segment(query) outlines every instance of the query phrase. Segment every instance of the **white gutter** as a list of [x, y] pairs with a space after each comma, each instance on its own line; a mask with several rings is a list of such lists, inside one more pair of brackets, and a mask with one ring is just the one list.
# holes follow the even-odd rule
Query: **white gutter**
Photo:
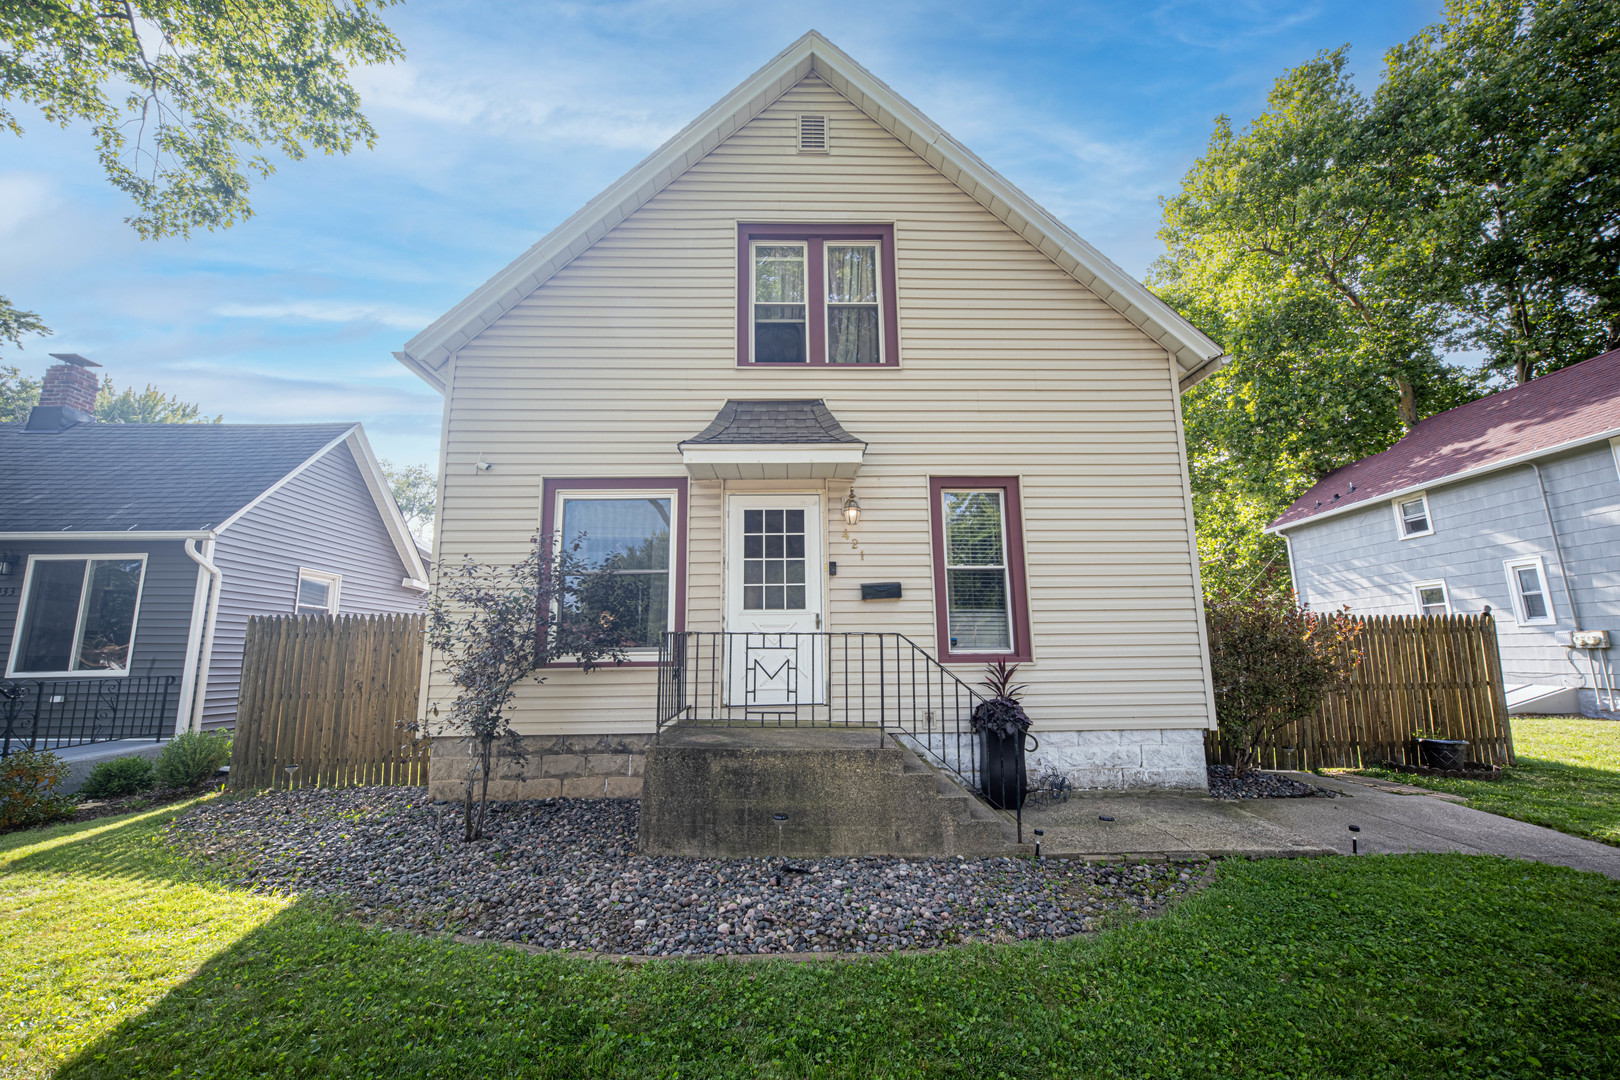
[[71, 529], [48, 531], [0, 532], [0, 540], [11, 541], [70, 541], [75, 540], [102, 541], [134, 538], [147, 541], [183, 540], [204, 539], [211, 537], [213, 533], [207, 530], [141, 530], [137, 529], [121, 530], [78, 531]]
[[1531, 462], [1537, 459], [1620, 436], [1620, 428], [1612, 428], [1603, 432], [1506, 458], [1390, 491], [1371, 498], [1320, 512], [1283, 525], [1271, 525], [1262, 530], [1267, 534], [1282, 534], [1287, 530], [1297, 528], [1349, 512], [1368, 509], [1403, 496], [1458, 482]]
[[[206, 600], [202, 600], [200, 589], [198, 601], [207, 605], [201, 619], [194, 606], [191, 636], [198, 637], [199, 650], [195, 667], [189, 664], [183, 678], [191, 684], [182, 686], [181, 699], [190, 706], [190, 717], [185, 730], [200, 732], [204, 708], [223, 577], [222, 571], [212, 562], [214, 539], [210, 534], [203, 542], [203, 550], [199, 554], [194, 539], [187, 539], [184, 545], [185, 552], [211, 579]], [[192, 656], [192, 644], [188, 641], [187, 658]], [[177, 734], [180, 718], [177, 716]]]

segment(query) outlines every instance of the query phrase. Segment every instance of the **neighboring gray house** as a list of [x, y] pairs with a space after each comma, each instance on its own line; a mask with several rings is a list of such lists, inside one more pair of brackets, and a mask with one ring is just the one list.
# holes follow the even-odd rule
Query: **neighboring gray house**
[[37, 722], [39, 736], [67, 743], [114, 737], [153, 737], [184, 729], [227, 725], [234, 720], [246, 622], [254, 614], [407, 612], [423, 608], [428, 573], [359, 425], [96, 424], [88, 414], [97, 391], [91, 361], [60, 355], [65, 361], [46, 372], [41, 402], [25, 423], [0, 426], [0, 648], [10, 700], [0, 699], [0, 724], [9, 717], [14, 739]]
[[1287, 540], [1292, 572], [1301, 601], [1320, 611], [1347, 605], [1357, 614], [1474, 614], [1488, 606], [1496, 618], [1510, 711], [1614, 716], [1620, 707], [1611, 650], [1620, 640], [1620, 351], [1613, 351], [1419, 422], [1391, 449], [1331, 472], [1267, 528]]

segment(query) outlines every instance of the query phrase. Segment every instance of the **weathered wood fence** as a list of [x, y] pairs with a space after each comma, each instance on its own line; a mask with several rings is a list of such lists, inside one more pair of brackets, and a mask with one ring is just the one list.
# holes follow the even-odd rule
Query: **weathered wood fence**
[[[1470, 745], [1469, 759], [1487, 764], [1512, 765], [1513, 751], [1494, 619], [1488, 615], [1378, 616], [1360, 619], [1362, 630], [1350, 647], [1362, 651], [1364, 658], [1354, 671], [1347, 688], [1329, 695], [1312, 716], [1288, 729], [1262, 754], [1261, 767], [1286, 769], [1359, 768], [1383, 760], [1417, 765], [1415, 737], [1466, 739]], [[1210, 761], [1232, 762], [1233, 753], [1213, 731], [1205, 739]]]
[[417, 738], [410, 726], [416, 720], [424, 630], [424, 616], [404, 614], [365, 616], [254, 616], [247, 630], [230, 778], [236, 788], [273, 788], [360, 785], [426, 785], [429, 740]]

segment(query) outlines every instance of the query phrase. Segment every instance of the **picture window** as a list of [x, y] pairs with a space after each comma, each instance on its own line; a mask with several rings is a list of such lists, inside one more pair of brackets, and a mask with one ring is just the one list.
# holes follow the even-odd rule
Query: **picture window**
[[32, 556], [28, 562], [19, 617], [7, 671], [8, 675], [128, 674], [146, 562], [145, 554], [80, 557]]

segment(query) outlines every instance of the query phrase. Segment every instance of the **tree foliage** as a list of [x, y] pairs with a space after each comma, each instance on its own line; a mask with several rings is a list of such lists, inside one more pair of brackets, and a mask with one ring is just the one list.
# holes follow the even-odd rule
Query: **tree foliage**
[[[299, 161], [311, 148], [328, 154], [349, 152], [356, 142], [372, 147], [376, 132], [360, 111], [360, 97], [348, 80], [352, 67], [399, 60], [404, 50], [378, 13], [393, 0], [6, 0], [0, 4], [0, 100], [27, 103], [64, 128], [81, 121], [88, 125], [108, 181], [132, 198], [136, 212], [126, 220], [144, 238], [189, 235], [191, 229], [227, 227], [251, 215], [249, 176], [268, 177], [275, 169], [272, 152]], [[21, 136], [23, 128], [15, 112], [0, 103], [0, 124]]]
[[1313, 714], [1324, 695], [1343, 685], [1361, 658], [1354, 646], [1361, 624], [1342, 614], [1313, 614], [1302, 609], [1291, 595], [1259, 589], [1244, 596], [1216, 592], [1205, 598], [1212, 677], [1221, 736], [1236, 752], [1233, 770], [1240, 777], [1255, 767], [1261, 753], [1285, 728]]
[[435, 470], [424, 464], [396, 466], [387, 460], [380, 460], [379, 464], [389, 484], [392, 495], [413, 534], [419, 539], [425, 540], [430, 536], [435, 515], [438, 489], [438, 480]]
[[455, 691], [450, 702], [432, 704], [431, 713], [445, 721], [447, 731], [466, 737], [470, 756], [464, 787], [464, 836], [468, 842], [481, 838], [489, 783], [497, 744], [504, 743], [503, 754], [520, 767], [528, 759], [512, 727], [510, 713], [519, 685], [530, 680], [544, 684], [546, 665], [567, 662], [588, 672], [606, 663], [623, 663], [631, 638], [609, 613], [587, 609], [577, 598], [603, 571], [588, 565], [581, 555], [583, 538], [555, 547], [549, 534], [534, 537], [527, 558], [510, 565], [483, 564], [465, 556], [460, 563], [441, 566], [427, 616], [427, 641], [435, 661]]
[[[149, 383], [139, 394], [129, 387], [120, 393], [110, 380], [102, 380], [93, 414], [99, 423], [219, 423], [223, 415], [217, 415], [211, 420], [203, 415], [199, 405], [181, 401], [177, 395], [167, 395]], [[0, 364], [0, 424], [25, 421], [30, 411], [40, 400], [41, 382], [22, 375], [18, 367]]]
[[[1504, 369], [1525, 377], [1588, 357], [1620, 331], [1619, 192], [1613, 166], [1619, 163], [1620, 0], [1594, 2], [1461, 0], [1448, 6], [1445, 22], [1389, 53], [1386, 77], [1370, 95], [1356, 89], [1345, 48], [1323, 53], [1277, 80], [1263, 112], [1241, 130], [1219, 117], [1208, 147], [1164, 206], [1164, 254], [1149, 279], [1161, 296], [1226, 347], [1229, 363], [1183, 398], [1183, 409], [1205, 581], [1216, 589], [1288, 589], [1283, 543], [1260, 532], [1291, 501], [1331, 470], [1388, 448], [1418, 419], [1478, 397]], [[1477, 371], [1446, 359], [1462, 349], [1483, 349], [1488, 361]]]

